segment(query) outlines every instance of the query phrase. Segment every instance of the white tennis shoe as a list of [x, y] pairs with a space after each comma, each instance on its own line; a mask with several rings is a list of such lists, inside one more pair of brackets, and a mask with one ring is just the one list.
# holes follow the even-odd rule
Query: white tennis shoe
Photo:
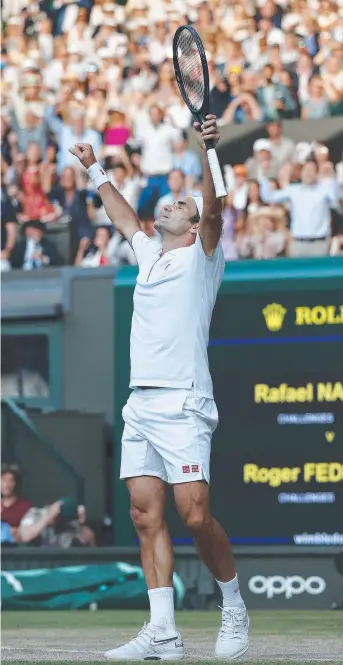
[[104, 654], [106, 659], [119, 661], [128, 660], [182, 660], [184, 657], [184, 649], [181, 635], [179, 631], [168, 630], [164, 631], [154, 625], [145, 623], [143, 627], [135, 638], [123, 646], [108, 651]]
[[222, 608], [222, 625], [219, 632], [215, 648], [215, 657], [228, 660], [238, 658], [244, 654], [248, 649], [248, 640], [249, 618], [246, 610], [233, 607]]

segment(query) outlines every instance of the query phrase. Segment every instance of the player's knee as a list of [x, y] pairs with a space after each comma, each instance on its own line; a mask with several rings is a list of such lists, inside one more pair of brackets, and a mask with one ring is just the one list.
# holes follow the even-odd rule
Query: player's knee
[[130, 515], [133, 523], [137, 531], [143, 531], [148, 530], [153, 528], [157, 526], [157, 521], [154, 511], [150, 511], [146, 509], [142, 509], [141, 507], [135, 505], [131, 505]]
[[210, 518], [207, 512], [201, 506], [196, 506], [189, 511], [183, 516], [183, 520], [187, 528], [192, 532], [198, 532], [204, 530], [207, 526], [209, 522]]

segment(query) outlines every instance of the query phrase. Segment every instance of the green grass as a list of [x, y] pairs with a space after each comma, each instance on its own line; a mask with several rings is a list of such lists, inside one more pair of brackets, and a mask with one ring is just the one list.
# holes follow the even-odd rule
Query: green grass
[[[45, 631], [51, 629], [66, 628], [70, 629], [91, 630], [97, 628], [112, 628], [135, 629], [141, 627], [144, 621], [148, 619], [148, 612], [142, 611], [116, 611], [68, 611], [2, 612], [2, 630], [39, 629]], [[343, 632], [343, 616], [341, 612], [324, 611], [262, 610], [249, 611], [252, 635], [274, 635], [315, 636], [319, 637], [327, 635], [341, 637]], [[220, 622], [220, 615], [219, 611], [203, 612], [194, 611], [177, 612], [176, 622], [180, 628], [217, 630]]]
[[[283, 661], [276, 660], [270, 661], [263, 661], [259, 660], [257, 665], [314, 665], [314, 661], [283, 660]], [[220, 665], [220, 661], [212, 659], [214, 660], [202, 660], [200, 665]], [[11, 665], [27, 665], [27, 661], [10, 661]], [[241, 665], [255, 665], [255, 661], [244, 660]], [[109, 662], [103, 660], [101, 661], [92, 661], [91, 665], [104, 665], [104, 662]], [[53, 665], [66, 665], [66, 661], [57, 661], [53, 660]], [[81, 661], [77, 660], [78, 665], [90, 665], [90, 662], [91, 661]], [[325, 665], [338, 665], [337, 661], [329, 661], [325, 660]], [[51, 660], [47, 661], [39, 661], [39, 665], [51, 665]], [[117, 661], [117, 665], [121, 665], [119, 661]], [[126, 665], [128, 664], [123, 662], [122, 665]], [[241, 661], [237, 661], [238, 664]]]
[[[50, 652], [53, 643], [63, 649], [63, 644], [55, 641], [61, 639], [61, 631], [65, 631], [67, 637], [77, 632], [80, 644], [84, 635], [89, 645], [89, 637], [93, 634], [96, 650], [113, 629], [134, 635], [148, 617], [148, 611], [56, 611], [28, 612], [2, 612], [3, 644], [8, 639], [13, 648], [28, 648], [30, 653], [30, 643], [37, 644], [37, 631], [41, 631], [42, 638], [38, 660], [30, 660], [37, 665], [66, 665], [66, 656], [70, 647], [66, 646], [66, 653], [63, 660], [54, 660], [62, 657], [56, 652], [46, 660], [47, 654], [44, 650], [45, 645]], [[242, 665], [315, 665], [315, 661], [302, 660], [296, 645], [304, 639], [313, 637], [322, 641], [324, 648], [321, 652], [322, 660], [327, 665], [338, 665], [341, 660], [325, 660], [324, 654], [327, 658], [334, 657], [334, 653], [326, 650], [332, 639], [342, 638], [343, 630], [343, 612], [321, 611], [294, 611], [290, 610], [280, 611], [255, 611], [250, 612], [252, 638], [268, 643], [268, 636], [276, 636], [275, 639], [288, 638], [285, 642], [288, 646], [290, 637], [294, 645], [287, 660], [265, 659], [266, 651], [260, 651], [258, 658], [252, 657], [242, 661]], [[188, 641], [193, 638], [195, 642], [200, 635], [214, 641], [220, 622], [220, 611], [216, 612], [177, 612], [177, 624], [185, 633]], [[2, 663], [10, 665], [27, 665], [28, 660], [7, 660], [8, 653], [4, 650]], [[96, 655], [97, 660], [77, 660], [78, 665], [103, 665], [106, 661]], [[193, 662], [202, 665], [219, 665], [218, 661], [210, 658], [200, 661], [194, 658]], [[280, 659], [280, 647], [276, 654]], [[305, 658], [312, 655], [305, 652]]]

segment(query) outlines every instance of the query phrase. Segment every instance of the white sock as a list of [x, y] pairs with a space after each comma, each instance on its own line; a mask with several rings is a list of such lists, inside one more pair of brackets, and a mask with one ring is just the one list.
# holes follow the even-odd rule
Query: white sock
[[241, 609], [245, 609], [245, 605], [240, 593], [237, 574], [233, 579], [227, 582], [223, 582], [216, 580], [222, 592], [223, 596], [223, 607], [236, 607]]
[[150, 605], [150, 623], [156, 626], [165, 628], [166, 627], [171, 628], [175, 630], [174, 603], [174, 591], [173, 587], [162, 587], [148, 590]]

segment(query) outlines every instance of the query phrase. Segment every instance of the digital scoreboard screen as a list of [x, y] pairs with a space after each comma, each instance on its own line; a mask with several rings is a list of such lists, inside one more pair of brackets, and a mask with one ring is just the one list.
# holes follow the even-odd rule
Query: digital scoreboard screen
[[213, 439], [211, 472], [213, 480], [211, 492], [214, 512], [236, 544], [257, 544], [336, 545], [343, 544], [343, 320], [343, 290], [275, 293], [234, 294], [224, 293], [219, 295], [212, 321], [209, 358], [219, 416], [219, 424]]
[[[211, 460], [211, 509], [235, 545], [343, 545], [343, 258], [324, 257], [319, 259], [288, 259], [273, 261], [245, 261], [228, 264], [213, 313], [208, 351], [210, 368], [219, 415], [219, 424], [213, 436]], [[129, 331], [132, 314], [132, 296], [135, 279], [124, 276], [116, 282], [116, 437], [119, 442], [123, 431], [121, 411], [127, 399], [129, 376]], [[117, 482], [115, 502], [116, 544], [129, 545], [136, 543], [136, 534], [129, 518], [128, 494], [123, 483]], [[167, 519], [174, 545], [190, 544], [193, 540], [177, 514], [171, 492], [167, 504]], [[119, 477], [120, 449], [117, 445], [116, 472]]]

